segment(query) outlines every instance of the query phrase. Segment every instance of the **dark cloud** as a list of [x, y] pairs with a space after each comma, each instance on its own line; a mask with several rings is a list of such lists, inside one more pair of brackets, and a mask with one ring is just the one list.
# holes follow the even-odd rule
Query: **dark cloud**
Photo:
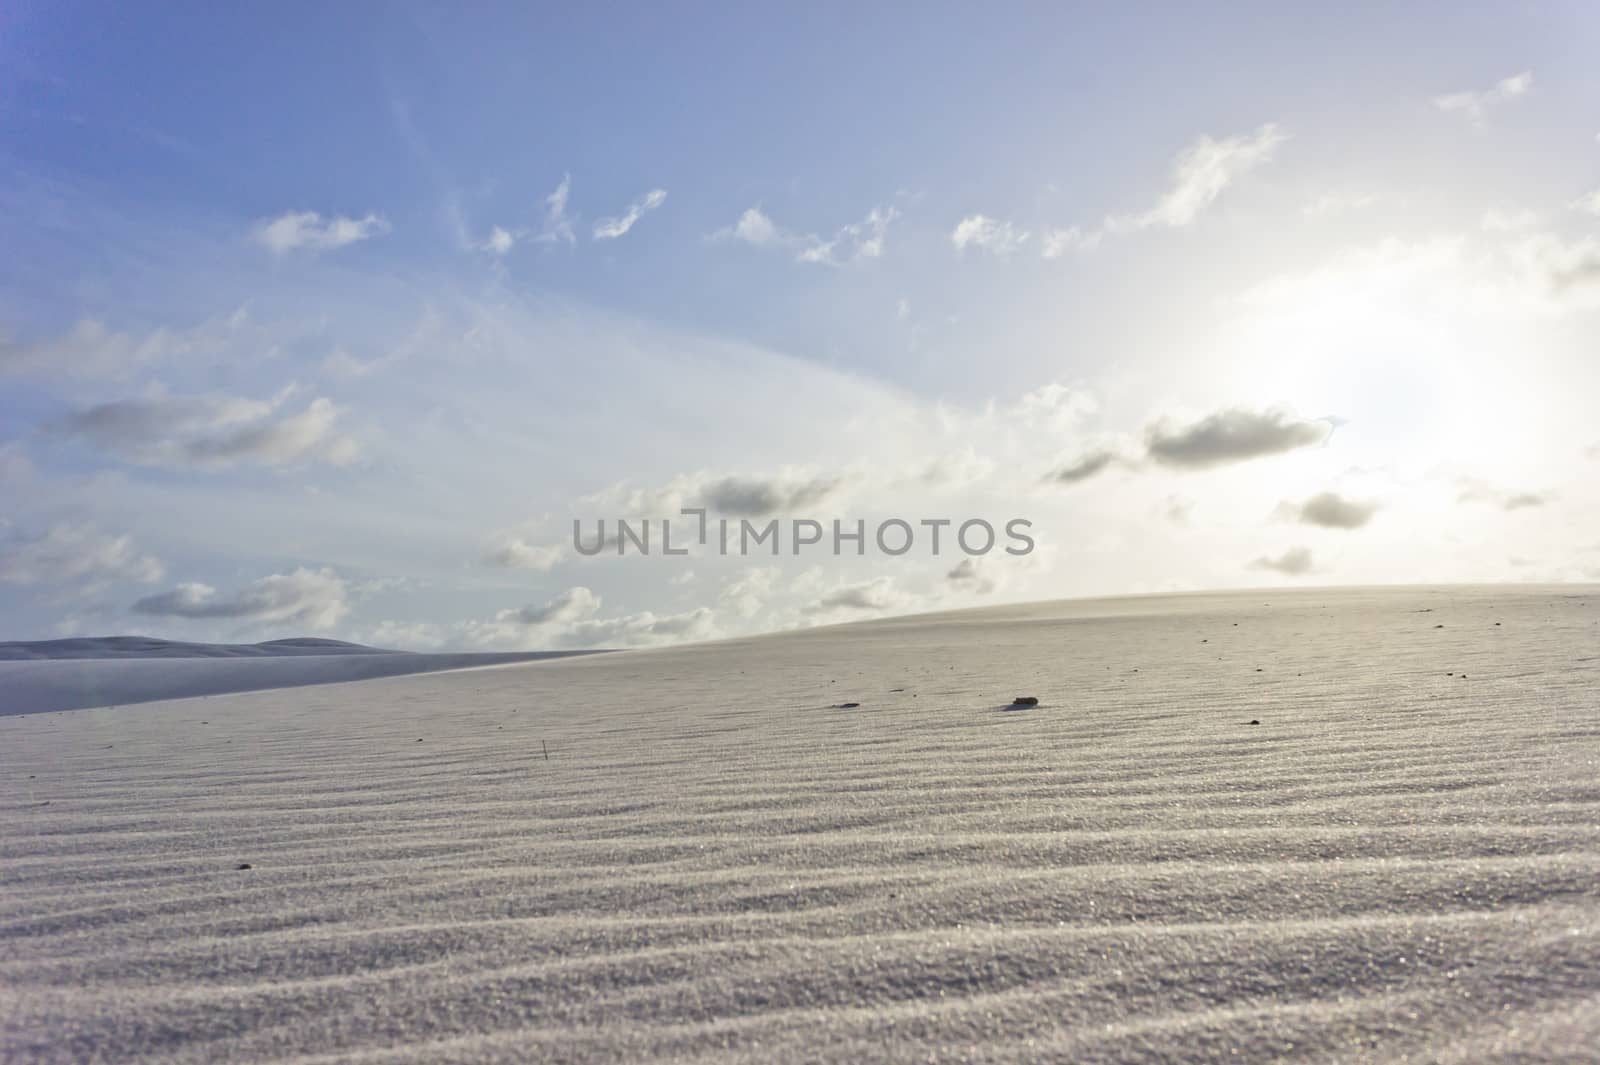
[[339, 411], [327, 398], [316, 398], [300, 413], [283, 415], [277, 411], [288, 395], [284, 393], [269, 401], [207, 396], [161, 396], [104, 403], [68, 415], [49, 426], [55, 433], [83, 440], [126, 461], [144, 465], [181, 466], [219, 466], [245, 462], [274, 466], [303, 459], [342, 463], [354, 457], [354, 443], [333, 433]]
[[1299, 576], [1309, 573], [1313, 566], [1313, 559], [1310, 550], [1304, 547], [1292, 547], [1276, 558], [1266, 557], [1259, 557], [1250, 564], [1251, 568], [1271, 571], [1290, 576]]
[[1350, 499], [1330, 491], [1317, 494], [1301, 503], [1285, 503], [1283, 509], [1301, 523], [1326, 528], [1350, 530], [1365, 526], [1380, 508], [1379, 503]]
[[1054, 483], [1073, 484], [1088, 480], [1101, 473], [1118, 460], [1116, 453], [1108, 449], [1101, 449], [1085, 453], [1072, 461], [1049, 472], [1045, 479]]
[[730, 476], [705, 483], [698, 488], [697, 502], [712, 511], [726, 515], [744, 517], [761, 517], [794, 511], [826, 500], [838, 491], [842, 483], [840, 478], [815, 478], [800, 480], [781, 478], [746, 478]]
[[221, 597], [213, 587], [202, 583], [182, 583], [171, 591], [142, 598], [133, 604], [132, 611], [137, 614], [188, 619], [233, 619], [257, 622], [298, 622], [317, 628], [328, 628], [336, 624], [348, 610], [346, 582], [330, 569], [312, 570], [300, 568], [291, 573], [273, 575], [259, 579], [230, 597]]
[[1178, 426], [1164, 420], [1151, 425], [1146, 432], [1147, 455], [1155, 462], [1180, 469], [1203, 469], [1282, 453], [1323, 443], [1331, 433], [1334, 424], [1328, 419], [1303, 420], [1281, 409], [1255, 411], [1230, 407], [1190, 424]]
[[947, 581], [958, 589], [971, 591], [981, 595], [990, 594], [997, 586], [997, 581], [987, 573], [977, 559], [965, 558], [946, 574]]

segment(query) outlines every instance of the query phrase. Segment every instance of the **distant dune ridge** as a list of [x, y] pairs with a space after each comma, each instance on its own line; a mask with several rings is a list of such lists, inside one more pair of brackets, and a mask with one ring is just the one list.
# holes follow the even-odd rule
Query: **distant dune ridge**
[[247, 644], [194, 643], [139, 636], [109, 636], [105, 637], [81, 637], [29, 642], [0, 642], [0, 661], [78, 659], [134, 658], [229, 658], [310, 655], [379, 654], [398, 654], [405, 653], [324, 638], [302, 637]]
[[138, 636], [114, 636], [0, 644], [0, 716], [127, 704], [268, 689], [345, 682], [418, 673], [506, 664], [589, 652], [417, 653], [379, 649], [335, 640], [305, 637], [239, 645], [178, 642]]
[[1042, 604], [889, 620], [720, 643], [119, 708], [0, 718], [0, 1061], [161, 1063], [890, 1062], [1594, 1062], [1600, 1032], [1600, 591], [1570, 588], [1268, 591]]

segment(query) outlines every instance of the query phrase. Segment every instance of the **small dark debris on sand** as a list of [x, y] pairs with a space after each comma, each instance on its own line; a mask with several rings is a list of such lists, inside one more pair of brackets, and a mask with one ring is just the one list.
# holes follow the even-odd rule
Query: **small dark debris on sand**
[[1040, 703], [1038, 697], [1032, 696], [1017, 696], [1012, 701], [1010, 705], [1014, 707], [1031, 707], [1036, 706]]
[[903, 688], [895, 688], [890, 690], [890, 692], [893, 693], [903, 692], [907, 689]]
[[1247, 723], [1252, 726], [1256, 726], [1260, 725], [1260, 721], [1257, 719], [1252, 719]]
[[1435, 629], [1443, 629], [1445, 626], [1441, 623], [1434, 626]]
[[847, 709], [858, 708], [861, 704], [858, 702], [844, 702], [839, 704], [835, 704], [833, 708], [838, 709]]
[[251, 870], [253, 867], [251, 863], [240, 863], [235, 866], [237, 871]]

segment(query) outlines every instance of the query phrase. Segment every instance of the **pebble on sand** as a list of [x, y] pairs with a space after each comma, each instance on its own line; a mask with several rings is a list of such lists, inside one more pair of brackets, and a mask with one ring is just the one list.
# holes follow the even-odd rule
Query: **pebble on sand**
[[251, 870], [253, 867], [251, 863], [240, 863], [235, 866], [237, 871]]
[[1012, 701], [1011, 706], [1028, 707], [1037, 706], [1039, 702], [1038, 697], [1032, 696], [1017, 696]]

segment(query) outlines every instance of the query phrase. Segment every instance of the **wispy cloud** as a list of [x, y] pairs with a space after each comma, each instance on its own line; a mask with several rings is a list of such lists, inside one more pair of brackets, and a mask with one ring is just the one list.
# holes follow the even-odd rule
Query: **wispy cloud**
[[1508, 512], [1524, 509], [1545, 506], [1550, 500], [1549, 494], [1528, 490], [1505, 490], [1475, 478], [1459, 478], [1457, 502], [1490, 504]]
[[735, 223], [711, 234], [708, 239], [715, 241], [738, 241], [755, 247], [780, 248], [789, 251], [797, 262], [834, 265], [881, 257], [885, 249], [888, 229], [899, 216], [898, 208], [874, 206], [860, 221], [841, 226], [828, 237], [789, 231], [778, 225], [757, 205], [745, 210]]
[[562, 180], [555, 190], [545, 197], [545, 211], [543, 229], [536, 239], [542, 242], [574, 244], [576, 239], [573, 221], [568, 215], [567, 210], [571, 186], [571, 173], [564, 175]]
[[[1190, 225], [1238, 179], [1270, 161], [1287, 137], [1275, 123], [1266, 123], [1253, 133], [1218, 139], [1203, 134], [1180, 152], [1173, 164], [1169, 187], [1156, 204], [1143, 212], [1109, 216], [1098, 226], [1051, 227], [1041, 230], [1037, 244], [1041, 258], [1056, 259], [1072, 251], [1087, 251], [1098, 247], [1108, 235], [1152, 228], [1178, 228]], [[1004, 258], [1016, 252], [1033, 239], [1034, 233], [1014, 222], [979, 213], [962, 218], [951, 233], [950, 240], [959, 253], [970, 247]]]
[[1201, 136], [1181, 152], [1176, 159], [1169, 188], [1152, 208], [1140, 214], [1114, 217], [1107, 222], [1107, 228], [1113, 230], [1188, 226], [1236, 180], [1271, 160], [1286, 137], [1275, 123], [1266, 123], [1253, 134], [1239, 135], [1218, 140], [1208, 136]]
[[139, 333], [115, 330], [96, 318], [79, 319], [66, 333], [31, 343], [8, 343], [0, 340], [0, 371], [41, 376], [102, 379], [125, 377], [131, 373], [185, 357], [201, 355], [216, 357], [222, 350], [250, 338], [248, 313], [242, 308], [226, 315], [210, 318], [193, 326], [180, 328], [162, 327]]
[[340, 216], [325, 219], [316, 211], [289, 211], [275, 218], [259, 222], [254, 232], [256, 240], [276, 254], [282, 255], [299, 250], [314, 251], [332, 250], [388, 233], [392, 227], [382, 216], [370, 213], [359, 219]]
[[656, 209], [665, 201], [667, 194], [664, 189], [655, 189], [631, 203], [621, 216], [606, 218], [597, 221], [593, 229], [593, 239], [598, 240], [614, 239], [625, 235], [646, 212]]
[[1095, 449], [1082, 454], [1049, 472], [1045, 477], [1046, 481], [1061, 484], [1074, 484], [1089, 480], [1111, 467], [1119, 458], [1115, 451], [1108, 449]]
[[1526, 96], [1532, 91], [1534, 79], [1531, 72], [1526, 71], [1501, 79], [1488, 89], [1463, 91], [1436, 96], [1432, 102], [1440, 111], [1464, 115], [1473, 123], [1479, 125], [1483, 124], [1491, 110]]

